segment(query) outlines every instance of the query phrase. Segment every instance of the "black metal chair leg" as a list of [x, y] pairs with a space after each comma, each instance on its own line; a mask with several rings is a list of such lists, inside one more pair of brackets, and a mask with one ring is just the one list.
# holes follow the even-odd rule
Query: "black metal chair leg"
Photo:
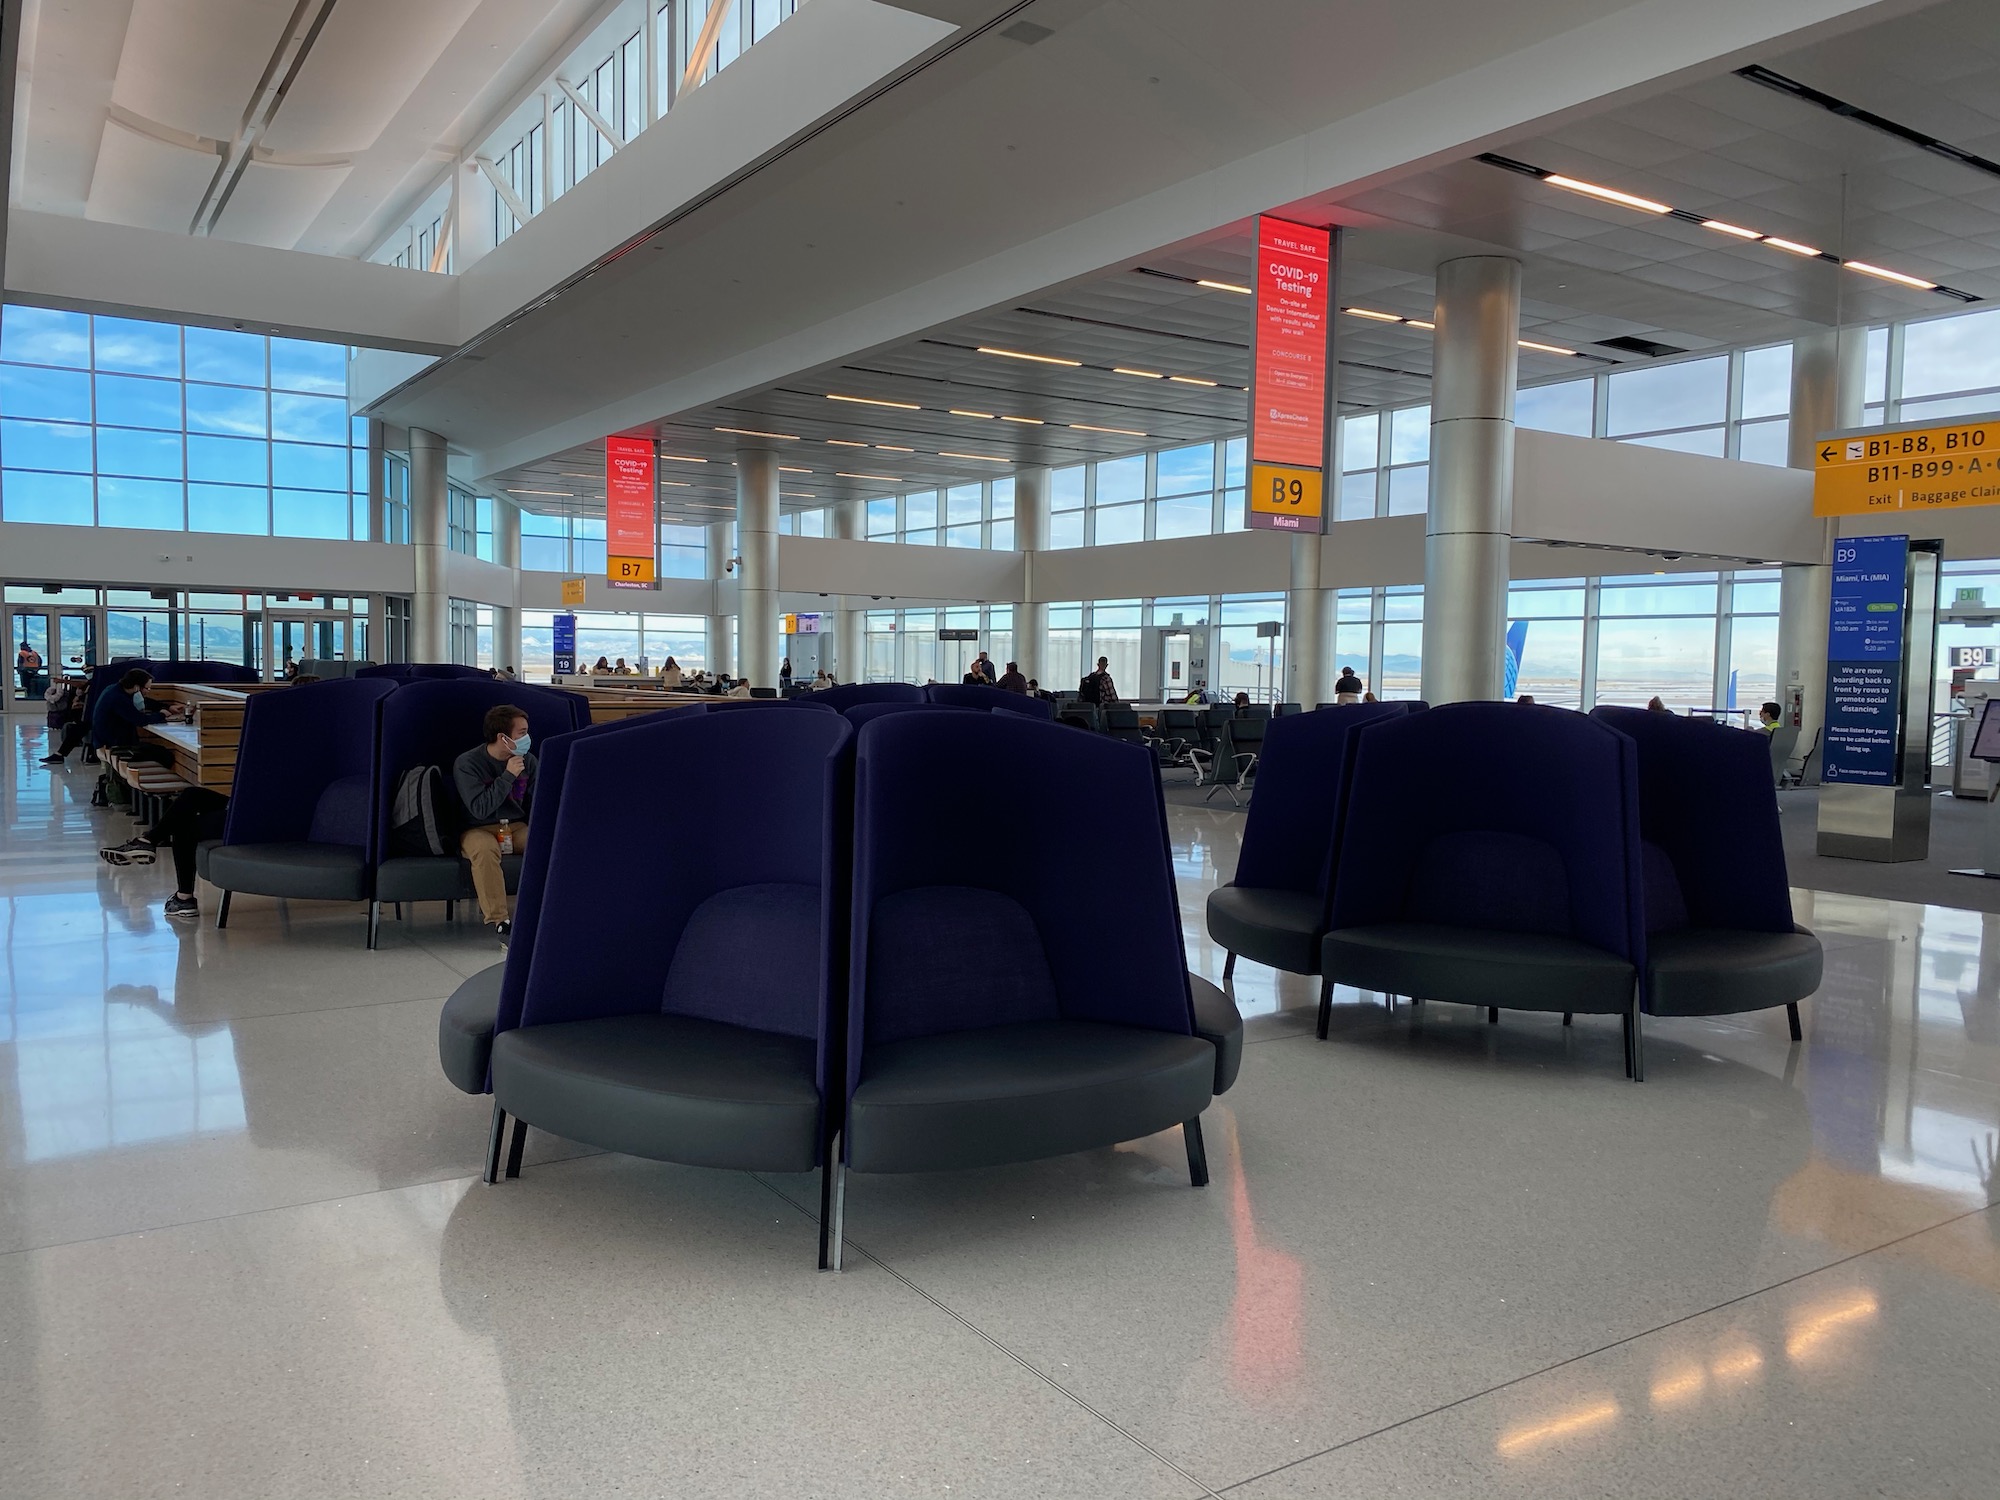
[[1237, 955], [1232, 951], [1227, 954], [1223, 975], [1223, 982], [1226, 986], [1231, 982]]
[[222, 894], [217, 913], [216, 928], [220, 930], [226, 928], [230, 907], [232, 891], [225, 889]]
[[445, 912], [447, 923], [455, 922], [455, 918], [456, 900], [447, 900], [445, 904]]
[[1489, 1024], [1497, 1024], [1499, 1017], [1499, 1011], [1497, 1007], [1488, 1007], [1487, 1019]]
[[1183, 1129], [1191, 1187], [1202, 1188], [1208, 1184], [1209, 1177], [1204, 1144], [1199, 1117], [1183, 1122]]
[[515, 1117], [514, 1121], [505, 1174], [508, 1179], [519, 1178], [527, 1131], [525, 1120]]
[[1573, 1017], [1573, 1013], [1566, 1011], [1562, 1017], [1562, 1025], [1566, 1027], [1572, 1025]]
[[493, 1107], [485, 1167], [481, 1180], [490, 1186], [496, 1184], [499, 1179], [506, 1114], [496, 1101]]
[[1625, 1073], [1629, 1080], [1633, 1075], [1632, 1021], [1629, 1010], [1621, 1017], [1624, 1055]]
[[399, 922], [404, 921], [404, 904], [400, 901], [394, 902], [394, 911], [395, 919]]
[[840, 1272], [843, 1259], [845, 1171], [840, 1131], [830, 1135], [822, 1162], [819, 1264], [820, 1271]]
[[379, 930], [381, 910], [379, 901], [371, 899], [369, 903], [366, 942], [366, 947], [372, 951], [377, 949], [379, 940]]
[[1333, 983], [1330, 977], [1323, 977], [1317, 1017], [1316, 1034], [1319, 1039], [1324, 1040], [1329, 1036]]
[[1800, 1015], [1796, 1001], [1786, 1005], [1790, 1036], [1792, 1042], [1798, 1042], [1802, 1040], [1802, 1029]]
[[1631, 1051], [1632, 1059], [1631, 1076], [1635, 1082], [1644, 1082], [1644, 1053], [1643, 1020], [1636, 995], [1630, 1008], [1631, 1024]]

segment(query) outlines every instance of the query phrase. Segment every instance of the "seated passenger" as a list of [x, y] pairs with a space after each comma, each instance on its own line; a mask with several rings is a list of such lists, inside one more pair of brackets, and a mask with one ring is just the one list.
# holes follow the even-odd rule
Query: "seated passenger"
[[630, 675], [630, 669], [625, 658], [621, 657], [617, 660], [612, 670], [615, 674], [622, 675]]
[[1017, 662], [1009, 661], [1006, 666], [1006, 670], [1000, 677], [996, 685], [1003, 690], [1025, 695], [1029, 690], [1028, 680], [1021, 672]]
[[470, 864], [483, 920], [505, 938], [512, 930], [501, 858], [525, 851], [528, 811], [532, 801], [536, 762], [528, 753], [531, 742], [528, 717], [513, 705], [497, 705], [486, 712], [483, 727], [485, 742], [460, 755], [453, 766], [453, 781], [470, 823], [461, 836], [461, 852]]
[[676, 690], [682, 687], [684, 675], [675, 658], [669, 655], [661, 671], [661, 680], [664, 687], [669, 690]]
[[145, 725], [166, 722], [172, 715], [149, 707], [143, 693], [152, 681], [151, 674], [142, 668], [133, 668], [122, 676], [115, 687], [100, 693], [92, 711], [90, 739], [98, 749], [138, 746], [141, 741], [140, 730]]
[[83, 707], [87, 693], [87, 682], [82, 678], [54, 684], [47, 692], [58, 695], [50, 700], [52, 716], [61, 727], [60, 743], [54, 752], [42, 758], [40, 763], [45, 766], [63, 765], [68, 754], [85, 740], [89, 727], [83, 716]]
[[986, 686], [991, 685], [975, 663], [964, 674], [961, 685], [969, 685]]
[[753, 696], [749, 679], [744, 678], [735, 680], [734, 686], [728, 690], [726, 696], [733, 698], [747, 699]]
[[611, 668], [607, 657], [601, 655], [590, 670], [594, 674], [608, 674]]
[[1251, 705], [1251, 701], [1247, 691], [1238, 691], [1234, 696], [1232, 707], [1236, 716], [1241, 716]]
[[118, 846], [100, 848], [100, 858], [111, 865], [152, 864], [161, 845], [169, 846], [174, 860], [176, 881], [174, 893], [165, 902], [163, 915], [176, 920], [197, 920], [201, 912], [195, 895], [197, 848], [202, 842], [222, 838], [229, 800], [222, 795], [206, 788], [191, 787], [169, 798], [153, 828]]

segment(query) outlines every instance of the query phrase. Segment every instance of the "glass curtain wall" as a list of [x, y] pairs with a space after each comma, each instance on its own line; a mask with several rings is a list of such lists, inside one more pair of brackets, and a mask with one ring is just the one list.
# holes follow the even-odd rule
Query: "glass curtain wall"
[[580, 665], [588, 666], [602, 656], [615, 663], [621, 656], [630, 664], [647, 657], [650, 671], [659, 672], [670, 654], [684, 670], [706, 669], [708, 661], [705, 617], [592, 611], [523, 610], [522, 615], [522, 659], [519, 671], [524, 680], [547, 681], [553, 672], [553, 617], [557, 612], [576, 614], [576, 650]]
[[346, 413], [346, 347], [245, 333], [9, 305], [0, 312], [0, 519], [19, 522], [348, 540], [367, 538], [367, 426]]

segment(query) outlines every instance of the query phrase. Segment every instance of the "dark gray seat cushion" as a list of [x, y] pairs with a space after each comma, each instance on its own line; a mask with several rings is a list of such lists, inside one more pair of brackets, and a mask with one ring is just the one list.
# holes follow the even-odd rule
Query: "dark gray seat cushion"
[[204, 880], [209, 880], [209, 864], [212, 851], [222, 846], [219, 839], [203, 840], [197, 845], [196, 856], [197, 875]]
[[1818, 989], [1823, 971], [1823, 950], [1816, 936], [1802, 928], [1789, 933], [1758, 932], [1705, 928], [1685, 928], [1649, 934], [1646, 984], [1647, 1010], [1652, 1014], [1693, 1016], [1735, 1013], [1787, 1004], [1809, 997]]
[[[376, 870], [376, 898], [381, 901], [470, 900], [476, 896], [469, 862], [459, 856], [398, 856], [383, 860]], [[517, 891], [523, 857], [516, 855], [504, 857], [501, 862], [507, 890]]]
[[1088, 1021], [1034, 1020], [870, 1044], [850, 1107], [847, 1144], [850, 1164], [858, 1171], [902, 1172], [953, 1169], [1022, 1161], [1091, 1149], [1146, 1136], [1199, 1115], [1213, 1095], [1219, 1050], [1205, 1038]]
[[820, 1112], [815, 1041], [689, 1016], [644, 1014], [525, 1027], [498, 1036], [491, 1049], [495, 1103], [525, 1122], [570, 1140], [636, 1156], [687, 1164], [747, 1170], [808, 1171], [816, 1164]]
[[440, 1063], [450, 1083], [471, 1095], [485, 1092], [505, 962], [495, 964], [464, 980], [445, 1002], [440, 1015], [438, 1041]]
[[208, 850], [206, 877], [215, 885], [227, 891], [287, 898], [342, 900], [363, 899], [367, 894], [367, 872], [364, 849], [350, 845], [299, 841], [255, 844], [216, 844]]
[[1195, 1034], [1208, 1042], [1216, 1049], [1213, 1093], [1218, 1096], [1227, 1091], [1236, 1080], [1240, 1069], [1243, 1041], [1243, 1022], [1235, 1004], [1225, 992], [1200, 976], [1189, 974], [1189, 981], [1193, 1003]]
[[1227, 951], [1288, 972], [1308, 974], [1320, 973], [1321, 941], [1325, 931], [1324, 901], [1317, 894], [1281, 889], [1225, 885], [1212, 891], [1207, 901], [1207, 924], [1210, 937]]
[[1414, 998], [1518, 1009], [1620, 1014], [1629, 1007], [1635, 978], [1633, 965], [1615, 955], [1571, 937], [1542, 933], [1499, 931], [1425, 923], [1391, 923], [1330, 931], [1323, 943], [1322, 972], [1334, 982]]

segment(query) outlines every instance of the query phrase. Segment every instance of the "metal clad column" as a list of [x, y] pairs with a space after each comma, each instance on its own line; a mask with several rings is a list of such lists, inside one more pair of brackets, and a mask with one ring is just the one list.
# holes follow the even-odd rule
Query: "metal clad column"
[[1015, 539], [1017, 549], [1024, 554], [1024, 598], [1017, 612], [1013, 655], [1025, 677], [1035, 679], [1046, 692], [1054, 686], [1040, 680], [1046, 675], [1049, 609], [1047, 602], [1041, 599], [1035, 573], [1036, 554], [1047, 549], [1049, 537], [1050, 470], [1046, 467], [1032, 467], [1015, 471]]
[[492, 503], [495, 563], [509, 571], [510, 605], [493, 607], [493, 666], [510, 668], [519, 673], [521, 666], [521, 620], [520, 513], [514, 505], [495, 497]]
[[734, 659], [733, 644], [733, 617], [723, 610], [720, 597], [723, 582], [731, 576], [724, 569], [732, 554], [731, 524], [726, 521], [714, 521], [707, 526], [707, 569], [712, 589], [711, 611], [707, 621], [707, 669], [712, 676], [731, 672]]
[[449, 660], [447, 559], [449, 545], [446, 440], [424, 429], [409, 429], [409, 491], [410, 535], [414, 551], [415, 583], [411, 622], [411, 660], [435, 664]]
[[1521, 271], [1519, 263], [1506, 257], [1476, 256], [1446, 262], [1438, 267], [1436, 286], [1430, 488], [1427, 521], [1421, 696], [1433, 703], [1499, 698], [1502, 684], [1512, 506], [1516, 373]]
[[[1823, 729], [1831, 582], [1831, 549], [1839, 522], [1823, 520], [1823, 555], [1819, 564], [1788, 564], [1781, 569], [1777, 680], [1779, 700], [1788, 714], [1794, 689], [1800, 698], [1800, 731], [1795, 754], [1805, 756]], [[1790, 467], [1813, 470], [1819, 433], [1862, 425], [1866, 366], [1866, 330], [1825, 329], [1793, 342], [1788, 460]], [[1809, 768], [1811, 781], [1818, 781], [1819, 756], [1813, 755]]]
[[[858, 683], [866, 680], [865, 611], [854, 607], [843, 607], [836, 614], [834, 640], [834, 660], [830, 669], [842, 683]], [[836, 503], [831, 510], [832, 535], [838, 539], [864, 541], [866, 505], [864, 500], [845, 500]]]
[[739, 574], [736, 676], [748, 679], [753, 688], [776, 688], [780, 655], [778, 632], [778, 472], [775, 453], [766, 448], [739, 448], [736, 461], [738, 487], [737, 518], [738, 555], [742, 558]]
[[1281, 701], [1298, 702], [1306, 710], [1333, 698], [1326, 675], [1327, 595], [1321, 584], [1322, 535], [1296, 535], [1291, 539], [1290, 590], [1287, 599], [1287, 669]]

